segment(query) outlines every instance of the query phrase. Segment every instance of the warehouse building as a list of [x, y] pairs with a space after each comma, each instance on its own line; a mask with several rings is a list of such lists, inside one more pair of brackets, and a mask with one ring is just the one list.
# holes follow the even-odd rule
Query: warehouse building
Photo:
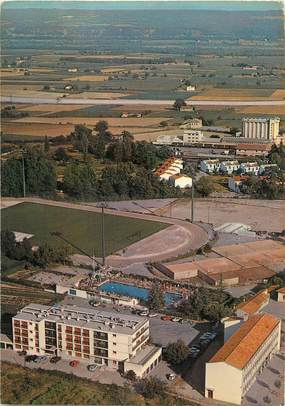
[[37, 304], [30, 304], [19, 311], [13, 318], [13, 340], [14, 350], [20, 351], [25, 350], [29, 354], [40, 355], [44, 354], [57, 355], [69, 359], [77, 358], [89, 362], [107, 366], [125, 372], [129, 370], [134, 370], [139, 378], [144, 376], [157, 365], [161, 358], [161, 348], [148, 344], [150, 334], [149, 329], [149, 320], [138, 316], [121, 314], [98, 310], [69, 306], [48, 306]]
[[281, 324], [279, 319], [269, 314], [261, 314], [252, 316], [245, 322], [240, 327], [225, 343], [211, 359], [206, 364], [205, 389], [205, 397], [220, 401], [229, 402], [235, 404], [240, 405], [244, 396], [273, 355], [279, 351], [280, 347]]

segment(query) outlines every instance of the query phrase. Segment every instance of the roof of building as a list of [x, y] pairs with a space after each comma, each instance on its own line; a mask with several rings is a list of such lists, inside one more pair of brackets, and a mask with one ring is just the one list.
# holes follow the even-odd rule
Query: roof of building
[[38, 304], [30, 304], [19, 311], [15, 316], [16, 320], [33, 321], [39, 322], [43, 320], [52, 321], [71, 326], [75, 326], [97, 330], [101, 330], [105, 332], [115, 332], [123, 334], [133, 334], [144, 325], [147, 319], [135, 315], [119, 314], [116, 312], [105, 311], [69, 305], [57, 305], [49, 306]]
[[246, 150], [266, 151], [268, 151], [271, 149], [272, 143], [265, 144], [255, 143], [257, 144], [242, 143], [238, 143], [236, 147], [237, 149]]
[[230, 337], [219, 351], [210, 359], [209, 363], [224, 362], [238, 369], [243, 369], [258, 350], [265, 340], [269, 337], [272, 332], [280, 322], [280, 320], [273, 316], [268, 314], [263, 314], [259, 315], [255, 315], [251, 317]]
[[254, 296], [248, 300], [237, 305], [236, 309], [240, 310], [248, 314], [253, 314], [259, 311], [263, 304], [268, 300], [270, 295], [269, 294], [267, 289], [265, 289]]
[[188, 176], [181, 174], [177, 174], [172, 176], [171, 175], [171, 179], [175, 179], [175, 180], [183, 178], [187, 179], [192, 180], [192, 178]]
[[278, 293], [282, 293], [283, 294], [284, 293], [285, 295], [285, 287], [283, 287], [277, 290]]

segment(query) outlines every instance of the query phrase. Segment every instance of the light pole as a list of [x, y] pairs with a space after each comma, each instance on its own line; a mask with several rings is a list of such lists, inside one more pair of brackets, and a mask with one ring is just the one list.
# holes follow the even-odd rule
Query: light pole
[[106, 202], [103, 202], [99, 203], [98, 206], [96, 206], [101, 208], [101, 240], [102, 258], [102, 265], [104, 268], [105, 264], [105, 223], [104, 219], [105, 213], [104, 211], [107, 206], [107, 204]]
[[195, 222], [194, 221], [194, 183], [192, 180], [191, 195], [191, 223]]
[[24, 152], [26, 151], [22, 150], [22, 174], [23, 190], [23, 196], [25, 199], [26, 195], [26, 184], [25, 173], [25, 169]]

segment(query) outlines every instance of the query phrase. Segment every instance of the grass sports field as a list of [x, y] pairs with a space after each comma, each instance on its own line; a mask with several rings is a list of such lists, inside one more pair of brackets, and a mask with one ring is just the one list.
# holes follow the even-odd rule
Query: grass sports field
[[[62, 245], [66, 243], [60, 238], [49, 234], [57, 231], [62, 233], [62, 237], [72, 245], [74, 252], [92, 254], [94, 249], [95, 256], [101, 256], [101, 214], [87, 211], [30, 203], [22, 203], [2, 210], [2, 230], [6, 229], [33, 234], [34, 234], [32, 241], [35, 244], [49, 243], [51, 245]], [[126, 247], [142, 239], [167, 227], [167, 224], [124, 217], [105, 214], [105, 253], [108, 255]]]

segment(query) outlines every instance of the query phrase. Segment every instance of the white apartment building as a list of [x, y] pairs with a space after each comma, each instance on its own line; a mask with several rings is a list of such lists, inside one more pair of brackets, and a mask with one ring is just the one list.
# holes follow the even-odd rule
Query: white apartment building
[[234, 160], [235, 161], [224, 161], [220, 163], [220, 168], [218, 169], [222, 172], [229, 174], [231, 174], [235, 171], [239, 169], [239, 165], [240, 166], [238, 161]]
[[208, 173], [212, 173], [218, 171], [219, 171], [220, 167], [220, 163], [218, 159], [214, 159], [210, 160], [204, 160], [200, 162], [200, 167], [201, 171]]
[[186, 144], [198, 143], [202, 141], [203, 139], [203, 132], [199, 130], [185, 130], [183, 136], [183, 143]]
[[[121, 371], [134, 370], [139, 377], [144, 376], [157, 365], [161, 357], [161, 348], [147, 344], [149, 337], [149, 320], [138, 316], [121, 314], [98, 310], [67, 305], [63, 306], [58, 305], [50, 306], [35, 304], [30, 304], [19, 311], [13, 318], [13, 348], [17, 351], [25, 350], [29, 354], [41, 355], [46, 354], [57, 355], [67, 359], [76, 359], [110, 367]], [[142, 350], [143, 357], [140, 356]]]
[[269, 314], [259, 314], [251, 317], [238, 328], [212, 358], [206, 364], [205, 391], [205, 397], [240, 405], [244, 396], [254, 382], [256, 378], [273, 355], [279, 351], [280, 347], [281, 324], [279, 319]]
[[259, 139], [271, 141], [276, 141], [279, 136], [279, 132], [280, 118], [276, 117], [272, 118], [243, 118], [242, 123], [243, 130], [242, 131], [243, 137], [248, 138], [255, 139]]
[[277, 292], [277, 301], [280, 302], [285, 302], [285, 287], [278, 289]]
[[246, 163], [241, 163], [240, 168], [241, 169], [243, 173], [250, 174], [258, 175], [260, 168], [257, 162], [244, 162]]

